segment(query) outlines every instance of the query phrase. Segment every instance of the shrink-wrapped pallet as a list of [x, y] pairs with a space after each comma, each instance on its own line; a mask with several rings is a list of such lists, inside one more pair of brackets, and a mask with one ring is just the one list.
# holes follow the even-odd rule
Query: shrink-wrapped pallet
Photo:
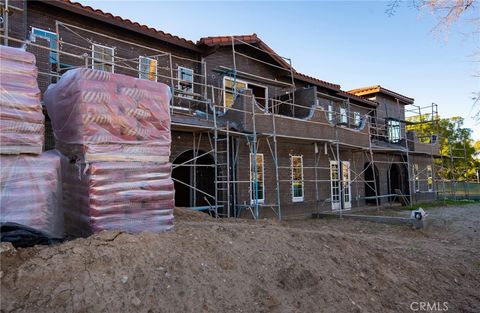
[[86, 164], [63, 157], [62, 164], [64, 191], [65, 215], [65, 226], [67, 234], [73, 236], [87, 236], [93, 233], [104, 230], [116, 230], [134, 233], [147, 231], [152, 232], [161, 232], [171, 230], [173, 226], [173, 215], [174, 195], [173, 182], [170, 177], [171, 167], [170, 163], [165, 164], [137, 162], [94, 162]]
[[44, 117], [40, 100], [40, 92], [37, 82], [37, 75], [38, 71], [35, 65], [35, 59], [34, 55], [21, 49], [5, 46], [0, 46], [0, 148], [0, 154], [41, 154], [44, 140]]
[[58, 149], [68, 157], [83, 155], [86, 160], [93, 161], [118, 160], [123, 161], [136, 160], [143, 161], [168, 162], [171, 141], [169, 104], [171, 96], [169, 87], [162, 83], [151, 82], [123, 75], [90, 69], [76, 69], [66, 72], [57, 84], [51, 85], [45, 93], [44, 98], [52, 125]]
[[63, 226], [62, 189], [60, 170], [61, 168], [60, 158], [55, 152], [49, 151], [38, 156], [20, 155], [0, 155], [0, 214], [1, 223], [12, 222], [31, 227], [41, 231], [52, 237], [63, 238]]

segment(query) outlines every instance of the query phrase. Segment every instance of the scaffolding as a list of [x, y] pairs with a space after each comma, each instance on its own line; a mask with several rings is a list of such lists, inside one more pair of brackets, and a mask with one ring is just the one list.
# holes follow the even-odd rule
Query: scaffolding
[[[208, 192], [197, 186], [195, 169], [192, 183], [186, 183], [174, 178], [175, 182], [193, 190], [193, 206], [197, 204], [200, 196], [208, 205], [207, 210], [215, 217], [239, 217], [248, 211], [255, 220], [261, 218], [263, 208], [270, 209], [279, 220], [287, 217], [282, 208], [282, 184], [290, 184], [292, 194], [300, 189], [304, 197], [306, 183], [314, 186], [315, 199], [308, 211], [299, 214], [318, 212], [329, 207], [340, 213], [350, 208], [352, 202], [371, 201], [378, 207], [387, 201], [403, 196], [409, 204], [415, 201], [414, 193], [419, 174], [411, 166], [412, 145], [419, 142], [432, 145], [433, 133], [427, 143], [424, 138], [409, 137], [407, 131], [408, 118], [398, 119], [398, 135], [392, 145], [392, 129], [389, 125], [389, 112], [379, 107], [371, 108], [351, 102], [352, 95], [343, 97], [315, 91], [316, 104], [312, 105], [299, 104], [296, 95], [297, 89], [295, 75], [291, 60], [236, 37], [231, 36], [232, 66], [220, 66], [214, 70], [233, 81], [231, 90], [208, 81], [206, 60], [180, 56], [136, 42], [132, 42], [75, 25], [57, 21], [55, 25], [56, 45], [46, 46], [35, 42], [34, 37], [27, 41], [11, 37], [4, 33], [0, 36], [10, 44], [21, 45], [57, 55], [51, 71], [39, 71], [39, 75], [47, 79], [49, 83], [55, 82], [66, 70], [83, 67], [114, 68], [124, 74], [140, 77], [145, 74], [157, 81], [168, 84], [172, 91], [171, 114], [173, 118], [171, 126], [193, 132], [193, 157], [189, 160], [173, 165], [173, 169], [181, 167], [214, 167], [214, 192]], [[305, 166], [302, 154], [302, 178], [294, 185], [294, 169], [292, 164], [283, 164], [279, 150], [280, 140], [285, 146], [290, 142], [303, 143], [313, 153], [312, 164]], [[406, 167], [405, 179], [409, 182], [408, 194], [399, 195], [396, 189], [383, 193], [379, 192], [378, 169], [380, 165], [387, 165], [388, 176], [393, 165]], [[333, 130], [329, 136], [289, 136], [277, 130], [278, 119], [297, 121]], [[273, 164], [274, 194], [271, 202], [266, 202], [264, 182], [264, 155], [259, 148], [265, 146], [268, 150]], [[277, 94], [272, 97], [266, 94], [262, 97], [239, 87], [240, 77], [250, 79], [260, 83], [277, 86]], [[258, 63], [284, 73], [281, 79], [273, 79], [244, 71], [239, 64], [246, 61]], [[251, 123], [250, 132], [238, 131], [228, 120], [228, 114], [245, 114]], [[245, 175], [239, 172], [241, 157], [241, 142], [245, 142], [248, 148], [249, 160], [249, 179], [242, 179]], [[426, 107], [412, 106], [412, 112], [420, 114], [419, 123], [435, 123], [438, 119], [437, 104], [431, 104], [431, 119], [425, 120], [421, 117]], [[155, 69], [146, 73], [142, 67], [142, 59], [122, 56], [131, 54], [133, 48]], [[365, 144], [348, 143], [343, 141], [340, 132], [351, 132]], [[213, 155], [213, 165], [197, 164], [197, 160], [206, 155]], [[99, 38], [108, 41], [114, 52], [107, 49], [94, 51], [92, 47], [106, 45]], [[191, 69], [191, 79], [184, 79], [181, 66]], [[245, 47], [261, 54], [262, 58], [255, 58], [244, 51]], [[242, 203], [238, 193], [248, 190], [249, 200]], [[313, 172], [313, 179], [304, 179], [304, 169]], [[211, 148], [201, 153], [200, 145], [206, 141]], [[371, 195], [360, 196], [362, 188], [369, 188]], [[322, 197], [323, 186], [329, 186], [330, 194]], [[247, 104], [241, 109], [233, 105], [242, 101]], [[323, 117], [320, 121], [309, 118], [315, 114]], [[227, 94], [232, 97], [232, 103], [227, 107]], [[269, 125], [269, 131], [259, 131], [265, 128], [265, 119]], [[178, 117], [195, 117], [193, 121]], [[366, 173], [371, 171], [370, 179], [365, 178]], [[352, 196], [352, 186], [355, 190], [355, 200]], [[431, 152], [432, 161], [436, 156]], [[392, 178], [388, 177], [388, 186]]]

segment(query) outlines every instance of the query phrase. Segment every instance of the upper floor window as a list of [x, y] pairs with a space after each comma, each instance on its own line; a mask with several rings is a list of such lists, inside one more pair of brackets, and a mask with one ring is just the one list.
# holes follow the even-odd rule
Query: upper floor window
[[32, 27], [32, 33], [31, 31], [32, 36], [31, 39], [34, 43], [35, 41], [36, 37], [41, 38], [48, 40], [50, 49], [49, 56], [51, 64], [57, 64], [58, 62], [57, 43], [57, 34], [53, 32], [34, 27]]
[[396, 120], [388, 120], [387, 123], [388, 136], [388, 140], [393, 143], [397, 143], [400, 141], [401, 137], [401, 131], [400, 122]]
[[327, 108], [328, 112], [327, 110], [327, 117], [329, 122], [333, 123], [334, 121], [334, 112], [333, 105], [329, 104]]
[[291, 161], [292, 183], [292, 202], [299, 202], [304, 200], [304, 192], [303, 169], [303, 156], [291, 156]]
[[262, 85], [232, 78], [225, 75], [223, 82], [224, 86], [224, 104], [225, 108], [230, 108], [233, 104], [237, 95], [238, 95], [239, 91], [247, 89], [251, 91], [253, 97], [256, 103], [262, 110], [267, 111], [269, 110], [268, 105], [268, 88]]
[[139, 78], [153, 81], [157, 81], [157, 60], [153, 58], [146, 57], [140, 56], [139, 59]]
[[109, 72], [114, 72], [114, 48], [97, 44], [92, 44], [92, 68]]
[[346, 108], [340, 108], [340, 123], [345, 124], [349, 123], [348, 122], [347, 112]]
[[[178, 87], [177, 85], [178, 90], [187, 94], [192, 94], [194, 91], [193, 84], [194, 78], [193, 80], [194, 74], [193, 69], [188, 68], [180, 66], [178, 68]], [[188, 95], [186, 96], [190, 96], [192, 95]]]
[[235, 100], [236, 95], [237, 95], [239, 90], [247, 89], [247, 82], [235, 79], [233, 79], [229, 77], [224, 77], [224, 105], [226, 108], [230, 108], [233, 104]]
[[354, 112], [354, 124], [355, 126], [359, 126], [361, 122], [361, 116], [360, 112]]

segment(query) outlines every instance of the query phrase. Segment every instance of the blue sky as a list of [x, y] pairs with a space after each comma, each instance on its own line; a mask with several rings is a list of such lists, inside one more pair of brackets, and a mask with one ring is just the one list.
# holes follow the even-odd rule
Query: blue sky
[[[480, 80], [472, 75], [480, 72], [480, 63], [473, 62], [472, 54], [480, 49], [480, 38], [467, 35], [472, 27], [468, 21], [455, 25], [448, 34], [437, 35], [432, 32], [436, 19], [428, 12], [420, 13], [406, 3], [399, 8], [394, 16], [390, 17], [385, 13], [388, 1], [317, 1], [303, 2], [271, 1], [243, 2], [225, 1], [196, 2], [174, 1], [79, 1], [82, 3], [194, 41], [204, 36], [256, 33], [279, 54], [292, 59], [292, 64], [298, 71], [341, 85], [344, 90], [377, 84], [415, 98], [416, 104], [424, 106], [434, 102], [438, 104], [441, 117], [460, 116], [465, 117], [465, 126], [474, 129], [474, 139], [480, 140], [480, 124], [472, 119], [473, 109], [472, 92], [480, 90]], [[477, 10], [473, 14], [480, 15]]]

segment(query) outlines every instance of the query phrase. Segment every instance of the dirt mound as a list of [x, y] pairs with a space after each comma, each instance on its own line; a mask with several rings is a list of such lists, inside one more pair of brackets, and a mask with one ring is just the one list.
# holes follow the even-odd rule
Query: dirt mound
[[[447, 302], [451, 312], [478, 312], [480, 305], [480, 270], [478, 259], [480, 249], [478, 233], [466, 241], [444, 242], [449, 235], [436, 229], [419, 232], [402, 227], [338, 220], [311, 220], [272, 224], [252, 221], [217, 220], [201, 214], [178, 209], [175, 232], [160, 234], [145, 233], [137, 235], [115, 232], [107, 232], [49, 247], [37, 247], [16, 250], [2, 245], [1, 262], [2, 312], [409, 312], [412, 301]], [[480, 218], [480, 211], [472, 206], [469, 218], [475, 213]]]
[[176, 220], [191, 221], [198, 221], [214, 219], [207, 213], [206, 213], [199, 211], [194, 211], [186, 208], [180, 207], [175, 207], [174, 210], [174, 215]]

